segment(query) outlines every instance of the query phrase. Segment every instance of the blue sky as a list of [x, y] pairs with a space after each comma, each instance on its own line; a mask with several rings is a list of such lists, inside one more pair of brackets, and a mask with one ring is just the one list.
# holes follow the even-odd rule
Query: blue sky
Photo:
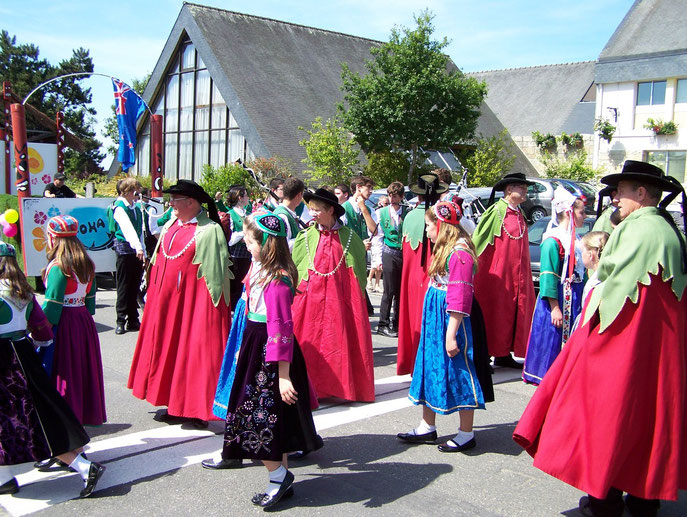
[[[324, 1], [258, 0], [247, 2], [227, 0], [208, 0], [203, 4], [379, 40], [387, 40], [393, 25], [413, 26], [413, 15], [428, 7], [435, 15], [435, 37], [450, 39], [448, 53], [456, 64], [466, 72], [591, 60], [595, 60], [632, 4], [634, 0], [577, 0], [573, 2], [530, 0], [335, 0]], [[11, 8], [6, 1], [0, 7], [0, 27], [17, 36], [18, 43], [33, 43], [39, 46], [42, 56], [55, 63], [70, 56], [73, 48], [82, 47], [89, 49], [94, 60], [95, 71], [115, 76], [127, 82], [145, 75], [153, 69], [182, 5], [182, 0], [121, 0], [114, 2], [75, 0], [28, 0], [21, 8], [18, 1]], [[84, 82], [92, 88], [99, 129], [113, 101], [111, 83], [105, 78], [94, 78]]]

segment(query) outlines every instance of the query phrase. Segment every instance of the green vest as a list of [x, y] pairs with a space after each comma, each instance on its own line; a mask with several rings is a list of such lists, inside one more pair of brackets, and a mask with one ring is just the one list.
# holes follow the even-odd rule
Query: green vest
[[171, 219], [173, 211], [173, 208], [169, 207], [166, 212], [158, 218], [157, 224], [160, 228], [163, 226]]
[[379, 212], [379, 223], [384, 233], [384, 244], [391, 248], [400, 249], [402, 244], [401, 239], [403, 225], [403, 221], [407, 212], [406, 206], [401, 206], [401, 213], [399, 217], [399, 222], [398, 226], [394, 226], [390, 213], [391, 206], [383, 207]]
[[243, 220], [241, 216], [233, 209], [235, 208], [230, 208], [228, 212], [231, 218], [233, 225], [233, 232], [241, 232], [243, 229]]
[[288, 209], [280, 205], [274, 209], [273, 214], [278, 215], [285, 215], [287, 219], [290, 231], [291, 239], [295, 238], [299, 231], [299, 227], [297, 222], [291, 214]]
[[[141, 211], [137, 210], [135, 206], [128, 207], [124, 201], [118, 198], [113, 205], [112, 216], [114, 220], [114, 210], [118, 207], [122, 208], [129, 218], [136, 233], [140, 237], [142, 230], [143, 217]], [[115, 239], [122, 241], [126, 241], [120, 226], [114, 221], [115, 233]]]
[[360, 238], [364, 240], [368, 238], [367, 226], [363, 216], [355, 211], [351, 202], [347, 200], [342, 205], [345, 211], [346, 219], [346, 226], [352, 229]]

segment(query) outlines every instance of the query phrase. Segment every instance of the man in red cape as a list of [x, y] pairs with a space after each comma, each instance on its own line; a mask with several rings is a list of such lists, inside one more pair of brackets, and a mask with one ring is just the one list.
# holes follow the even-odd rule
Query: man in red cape
[[344, 214], [344, 210], [333, 193], [321, 188], [313, 192], [305, 192], [304, 197], [316, 224], [299, 233], [293, 247], [293, 259], [299, 275], [298, 292], [293, 302], [294, 335], [302, 349], [311, 382], [319, 398], [332, 396], [352, 401], [373, 402], [375, 397], [372, 340], [365, 296], [366, 273], [365, 248], [362, 241], [354, 231], [340, 224], [338, 218]]
[[439, 196], [448, 190], [448, 185], [440, 182], [437, 175], [432, 172], [419, 176], [417, 184], [409, 187], [411, 191], [419, 195], [420, 200], [417, 207], [407, 214], [403, 222], [402, 239], [403, 265], [401, 275], [401, 287], [400, 291], [397, 366], [397, 375], [403, 375], [412, 373], [420, 339], [423, 301], [429, 282], [427, 270], [431, 261], [431, 244], [425, 233], [425, 210], [439, 201]]
[[[207, 427], [207, 420], [216, 419], [212, 412], [214, 397], [230, 325], [230, 264], [227, 242], [221, 227], [213, 199], [194, 181], [180, 180], [165, 192], [171, 195], [170, 203], [173, 208], [173, 217], [163, 228], [153, 260], [141, 328], [133, 358], [128, 384], [137, 398], [144, 399], [156, 406], [168, 406], [168, 411], [157, 419], [171, 423], [189, 419], [197, 428]], [[208, 203], [208, 212], [201, 208], [201, 203]]]
[[[617, 187], [616, 199], [623, 222], [612, 233], [604, 250], [597, 272], [600, 282], [588, 297], [578, 328], [555, 361], [527, 407], [514, 433], [514, 439], [534, 457], [534, 466], [590, 495], [579, 500], [583, 515], [604, 516], [622, 516], [625, 504], [632, 515], [657, 515], [659, 499], [676, 500], [680, 489], [687, 489], [687, 298], [687, 255], [684, 236], [677, 229], [668, 213], [657, 207], [663, 191], [672, 192], [660, 205], [664, 206], [680, 192], [684, 193], [678, 182], [664, 175], [662, 170], [647, 163], [627, 160], [621, 173], [603, 177], [602, 182]], [[629, 493], [624, 505], [622, 497], [623, 491]]]
[[[527, 187], [531, 184], [522, 173], [510, 173], [494, 185], [488, 209], [482, 216], [472, 236], [478, 255], [478, 268], [475, 278], [475, 296], [483, 312], [486, 329], [489, 354], [495, 358], [494, 366], [522, 368], [511, 356], [512, 351], [516, 357], [525, 357], [528, 338], [536, 299], [531, 272], [528, 233], [526, 220], [519, 205], [527, 199]], [[492, 204], [496, 191], [504, 191], [504, 197]]]

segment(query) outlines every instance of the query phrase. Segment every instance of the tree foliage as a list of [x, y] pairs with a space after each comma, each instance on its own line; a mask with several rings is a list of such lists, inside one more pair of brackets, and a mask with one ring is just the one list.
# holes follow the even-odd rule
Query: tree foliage
[[[118, 152], [120, 139], [116, 114], [116, 108], [115, 104], [111, 104], [111, 115], [105, 120], [104, 127], [102, 134], [104, 137], [109, 138], [112, 143], [107, 145], [107, 153], [116, 157]], [[141, 79], [133, 78], [130, 86], [137, 94], [142, 95], [152, 74], [148, 73], [144, 78]]]
[[346, 129], [341, 126], [338, 117], [331, 118], [323, 123], [322, 118], [318, 116], [312, 123], [310, 130], [299, 126], [300, 130], [305, 131], [308, 137], [299, 141], [300, 145], [304, 146], [307, 156], [303, 161], [309, 168], [304, 172], [310, 175], [314, 180], [332, 185], [340, 183], [347, 183], [359, 166], [359, 151]]
[[[83, 154], [70, 149], [65, 151], [65, 170], [73, 175], [81, 176], [100, 171], [99, 163], [105, 157], [100, 151], [101, 143], [95, 138], [96, 134], [94, 128], [96, 111], [91, 105], [92, 97], [90, 88], [84, 88], [79, 84], [85, 77], [72, 77], [56, 81], [42, 88], [31, 96], [29, 103], [53, 119], [58, 111], [63, 111], [65, 127], [84, 142], [86, 150]], [[58, 65], [53, 65], [40, 57], [39, 48], [32, 44], [17, 44], [16, 36], [11, 36], [5, 29], [0, 34], [0, 81], [9, 81], [12, 85], [12, 89], [18, 96], [23, 98], [41, 83], [61, 75], [79, 72], [91, 72], [95, 69], [88, 50], [81, 48], [73, 50], [71, 58], [60, 61]], [[30, 135], [38, 131], [46, 131], [43, 127], [35, 123], [29, 116], [27, 120], [27, 131]]]
[[281, 178], [285, 179], [293, 174], [293, 169], [290, 162], [285, 158], [278, 156], [274, 156], [270, 158], [264, 158], [258, 157], [251, 161], [248, 165], [256, 174], [260, 180], [267, 184], [272, 178]]
[[515, 160], [515, 156], [513, 152], [513, 145], [510, 141], [508, 131], [504, 129], [499, 134], [488, 137], [482, 137], [478, 140], [476, 149], [473, 154], [465, 158], [465, 164], [468, 170], [468, 185], [476, 187], [491, 187], [507, 173], [510, 171]]
[[202, 179], [199, 183], [210, 196], [214, 197], [216, 192], [222, 192], [223, 194], [227, 191], [234, 185], [244, 185], [248, 191], [251, 198], [257, 197], [260, 194], [261, 190], [258, 184], [248, 171], [248, 170], [238, 164], [228, 164], [215, 168], [208, 164], [203, 167]]
[[473, 136], [480, 112], [480, 105], [486, 93], [485, 83], [469, 78], [453, 67], [448, 56], [442, 52], [448, 44], [448, 40], [436, 41], [431, 38], [434, 30], [430, 11], [423, 11], [416, 19], [416, 29], [392, 28], [390, 41], [370, 50], [374, 60], [366, 62], [367, 74], [362, 76], [354, 72], [344, 63], [342, 67], [344, 102], [339, 108], [344, 124], [353, 134], [366, 153], [396, 150], [411, 152], [407, 183], [412, 181], [414, 170], [418, 162], [418, 152], [421, 147], [445, 148]]
[[[408, 170], [410, 163], [410, 154], [406, 152], [392, 151], [383, 151], [381, 152], [371, 152], [367, 154], [368, 163], [363, 168], [364, 175], [369, 177], [374, 180], [375, 184], [378, 188], [384, 188], [394, 181], [399, 181], [406, 184]], [[425, 155], [421, 155], [415, 170], [418, 175], [424, 172], [430, 172], [436, 167], [425, 160]]]
[[569, 152], [563, 157], [549, 153], [543, 153], [541, 160], [545, 167], [545, 175], [549, 178], [557, 178], [568, 179], [578, 181], [588, 181], [604, 173], [604, 168], [594, 169], [588, 162], [588, 156], [586, 150], [582, 149], [577, 151]]

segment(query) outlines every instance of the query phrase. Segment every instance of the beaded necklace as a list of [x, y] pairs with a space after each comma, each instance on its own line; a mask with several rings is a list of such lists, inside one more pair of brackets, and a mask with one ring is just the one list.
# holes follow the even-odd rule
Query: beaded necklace
[[[168, 260], [173, 260], [177, 259], [183, 255], [196, 240], [197, 238], [207, 227], [196, 228], [193, 236], [180, 252], [174, 255], [168, 255], [164, 247], [164, 240], [160, 243], [160, 247], [162, 251], [164, 257]], [[159, 238], [163, 239], [167, 232]], [[176, 232], [172, 238], [173, 240], [176, 235]], [[170, 249], [172, 244], [170, 243]]]
[[[503, 214], [501, 226], [503, 230], [508, 237], [513, 240], [520, 240], [524, 237], [526, 230], [526, 224], [520, 225], [521, 223], [520, 212], [519, 208], [516, 210], [518, 215], [518, 222], [521, 229], [521, 234], [518, 236], [514, 236], [509, 233], [505, 226], [505, 218], [507, 213], [508, 207], [507, 207]], [[524, 223], [524, 217], [523, 220]]]
[[308, 241], [307, 235], [306, 234], [305, 243], [306, 250], [308, 257], [308, 259], [312, 267], [312, 271], [317, 275], [324, 277], [328, 277], [334, 275], [341, 266], [348, 251], [352, 238], [353, 231], [349, 229], [349, 234], [346, 245], [343, 249], [341, 258], [336, 266], [331, 272], [327, 273], [322, 273], [318, 271], [315, 267], [314, 263], [314, 259], [311, 254]]

